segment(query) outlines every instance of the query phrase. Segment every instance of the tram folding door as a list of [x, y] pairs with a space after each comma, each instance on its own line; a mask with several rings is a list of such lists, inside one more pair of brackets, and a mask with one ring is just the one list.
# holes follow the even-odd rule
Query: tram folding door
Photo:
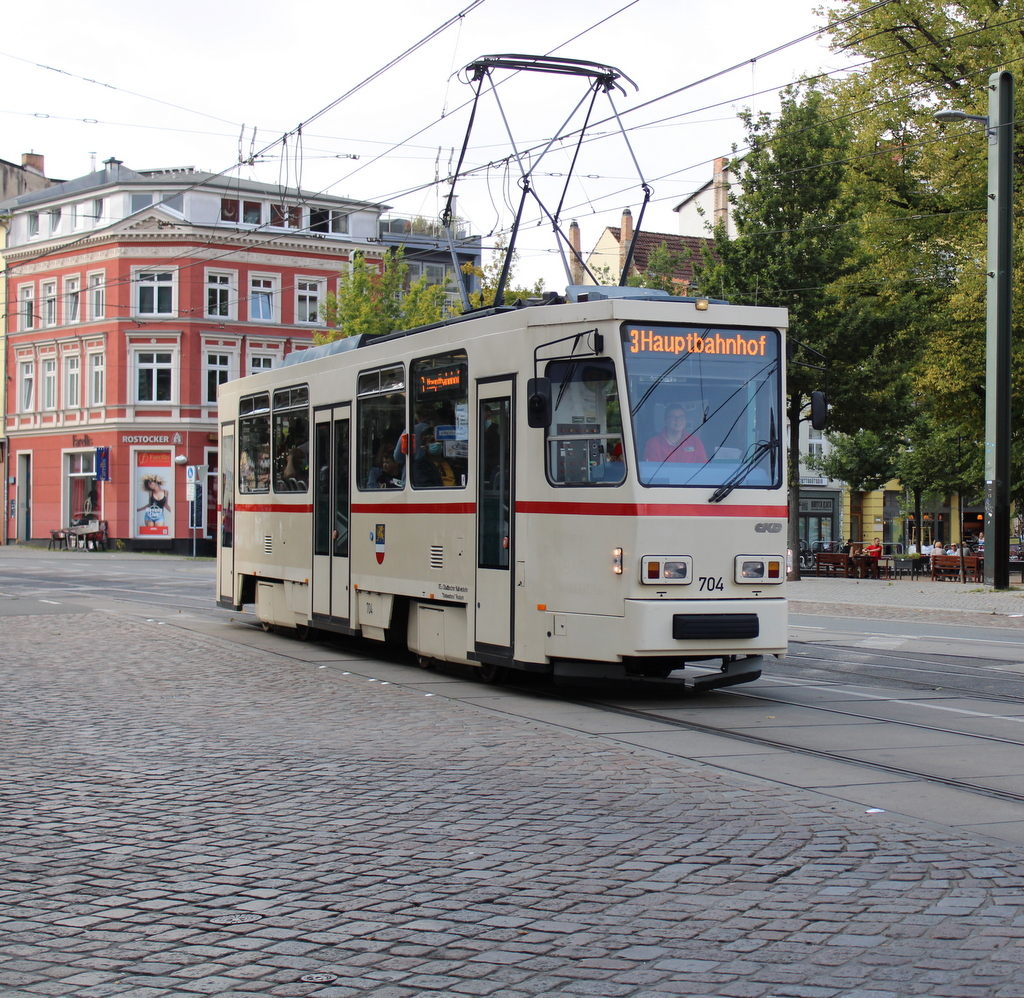
[[225, 424], [222, 433], [219, 458], [220, 468], [219, 501], [219, 520], [218, 541], [220, 548], [218, 595], [220, 604], [230, 606], [235, 605], [234, 546], [234, 508], [235, 500], [234, 467], [235, 453], [233, 424]]
[[477, 415], [478, 463], [479, 473], [476, 498], [477, 526], [476, 606], [475, 611], [475, 651], [509, 659], [513, 656], [514, 501], [514, 456], [513, 411], [514, 383], [509, 380], [479, 385]]
[[313, 536], [312, 613], [313, 621], [347, 631], [350, 618], [350, 456], [350, 406], [346, 404], [317, 410], [314, 415], [313, 511], [312, 524]]

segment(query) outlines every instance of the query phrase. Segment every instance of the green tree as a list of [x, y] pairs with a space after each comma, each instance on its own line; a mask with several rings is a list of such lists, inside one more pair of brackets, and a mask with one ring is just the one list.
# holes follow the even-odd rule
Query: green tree
[[907, 345], [899, 336], [893, 315], [871, 298], [843, 294], [843, 283], [862, 266], [863, 249], [858, 237], [858, 203], [848, 196], [846, 181], [852, 135], [849, 123], [838, 119], [824, 94], [814, 88], [791, 88], [783, 94], [780, 118], [743, 113], [749, 152], [734, 168], [741, 176], [739, 193], [733, 198], [737, 238], [730, 238], [722, 224], [716, 229], [714, 255], [709, 252], [696, 268], [700, 292], [740, 303], [784, 306], [789, 310], [792, 357], [787, 370], [788, 387], [790, 548], [798, 549], [799, 424], [806, 416], [811, 391], [826, 387], [819, 354], [827, 360], [831, 429], [852, 434], [868, 429], [881, 433], [904, 420], [908, 395], [903, 376]]
[[631, 275], [626, 282], [630, 286], [661, 290], [673, 295], [685, 294], [687, 290], [677, 281], [676, 276], [686, 265], [688, 257], [682, 253], [669, 250], [667, 242], [663, 242], [649, 254], [646, 267], [638, 274]]
[[[840, 25], [833, 33], [832, 48], [868, 61], [829, 90], [838, 114], [851, 121], [855, 130], [848, 178], [850, 194], [863, 206], [861, 230], [867, 263], [849, 285], [871, 288], [881, 306], [901, 314], [902, 335], [920, 343], [919, 361], [910, 373], [917, 401], [915, 418], [927, 428], [910, 433], [916, 441], [910, 453], [933, 455], [931, 463], [918, 469], [933, 474], [931, 482], [916, 478], [910, 488], [979, 494], [983, 476], [987, 147], [982, 129], [976, 124], [937, 125], [932, 116], [940, 106], [986, 116], [988, 109], [987, 79], [994, 69], [1018, 64], [1024, 55], [1024, 29], [1019, 4], [997, 0], [905, 0], [874, 9], [864, 0], [828, 10], [833, 21], [863, 7], [865, 13]], [[1015, 346], [1013, 405], [1018, 413], [1024, 401], [1024, 345], [1018, 340]], [[938, 469], [959, 466], [965, 447], [974, 449], [963, 471], [977, 476], [946, 490]], [[1018, 431], [1013, 441], [1015, 500], [1024, 502], [1024, 485], [1021, 474], [1024, 443]], [[1015, 310], [1024, 307], [1024, 255], [1016, 248]], [[1024, 129], [1015, 129], [1018, 162], [1024, 155]], [[1024, 95], [1018, 92], [1018, 118], [1024, 110]], [[914, 461], [910, 457], [906, 474], [914, 475]]]
[[400, 246], [395, 252], [385, 257], [382, 270], [368, 264], [361, 254], [355, 254], [350, 270], [342, 275], [338, 292], [328, 292], [321, 307], [321, 314], [330, 329], [316, 334], [315, 342], [322, 343], [360, 334], [380, 335], [438, 321], [444, 316], [445, 288], [439, 285], [427, 285], [425, 274], [407, 290], [405, 286], [409, 266], [403, 261], [404, 251]]
[[[504, 236], [499, 236], [496, 241], [494, 254], [489, 262], [482, 267], [466, 264], [461, 267], [465, 275], [477, 277], [478, 289], [468, 294], [473, 308], [485, 308], [493, 305], [508, 249], [507, 242]], [[544, 282], [541, 278], [531, 286], [515, 286], [514, 281], [518, 252], [513, 252], [504, 294], [504, 302], [507, 306], [518, 300], [524, 300], [544, 294]]]

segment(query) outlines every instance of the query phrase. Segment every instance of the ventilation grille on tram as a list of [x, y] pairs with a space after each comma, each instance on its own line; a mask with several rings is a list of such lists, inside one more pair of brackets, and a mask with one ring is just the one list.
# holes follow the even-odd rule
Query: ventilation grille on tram
[[433, 544], [430, 548], [430, 568], [440, 570], [444, 568], [443, 546]]
[[273, 553], [273, 540], [272, 535], [265, 535], [264, 540], [264, 552], [269, 555]]

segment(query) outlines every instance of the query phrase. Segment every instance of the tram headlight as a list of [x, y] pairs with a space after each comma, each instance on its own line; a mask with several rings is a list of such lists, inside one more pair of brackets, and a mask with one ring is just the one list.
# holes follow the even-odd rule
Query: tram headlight
[[648, 585], [688, 585], [692, 582], [693, 574], [692, 556], [673, 555], [671, 556], [644, 556], [641, 560], [641, 583]]
[[613, 550], [612, 570], [614, 574], [621, 575], [623, 571], [623, 551], [620, 547]]
[[780, 556], [760, 556], [742, 555], [736, 557], [734, 577], [737, 584], [779, 584], [785, 581], [785, 574], [784, 559]]

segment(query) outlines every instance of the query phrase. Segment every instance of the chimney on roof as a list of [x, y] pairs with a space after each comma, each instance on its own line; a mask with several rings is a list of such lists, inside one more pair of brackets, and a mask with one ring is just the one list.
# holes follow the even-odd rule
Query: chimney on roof
[[109, 179], [119, 179], [119, 169], [123, 162], [113, 157], [103, 162], [106, 174]]
[[41, 176], [45, 176], [44, 159], [44, 155], [31, 152], [22, 155], [22, 166], [27, 169], [39, 174]]
[[724, 224], [728, 224], [728, 192], [729, 186], [726, 176], [726, 168], [727, 160], [723, 157], [719, 157], [714, 162], [713, 189], [713, 224], [717, 227], [720, 222]]
[[583, 285], [583, 267], [581, 253], [581, 235], [577, 220], [572, 220], [569, 229], [569, 240], [572, 253], [570, 263], [570, 276], [572, 285]]
[[620, 274], [625, 264], [627, 253], [634, 234], [632, 215], [631, 210], [627, 207], [622, 211], [621, 225], [619, 267]]

